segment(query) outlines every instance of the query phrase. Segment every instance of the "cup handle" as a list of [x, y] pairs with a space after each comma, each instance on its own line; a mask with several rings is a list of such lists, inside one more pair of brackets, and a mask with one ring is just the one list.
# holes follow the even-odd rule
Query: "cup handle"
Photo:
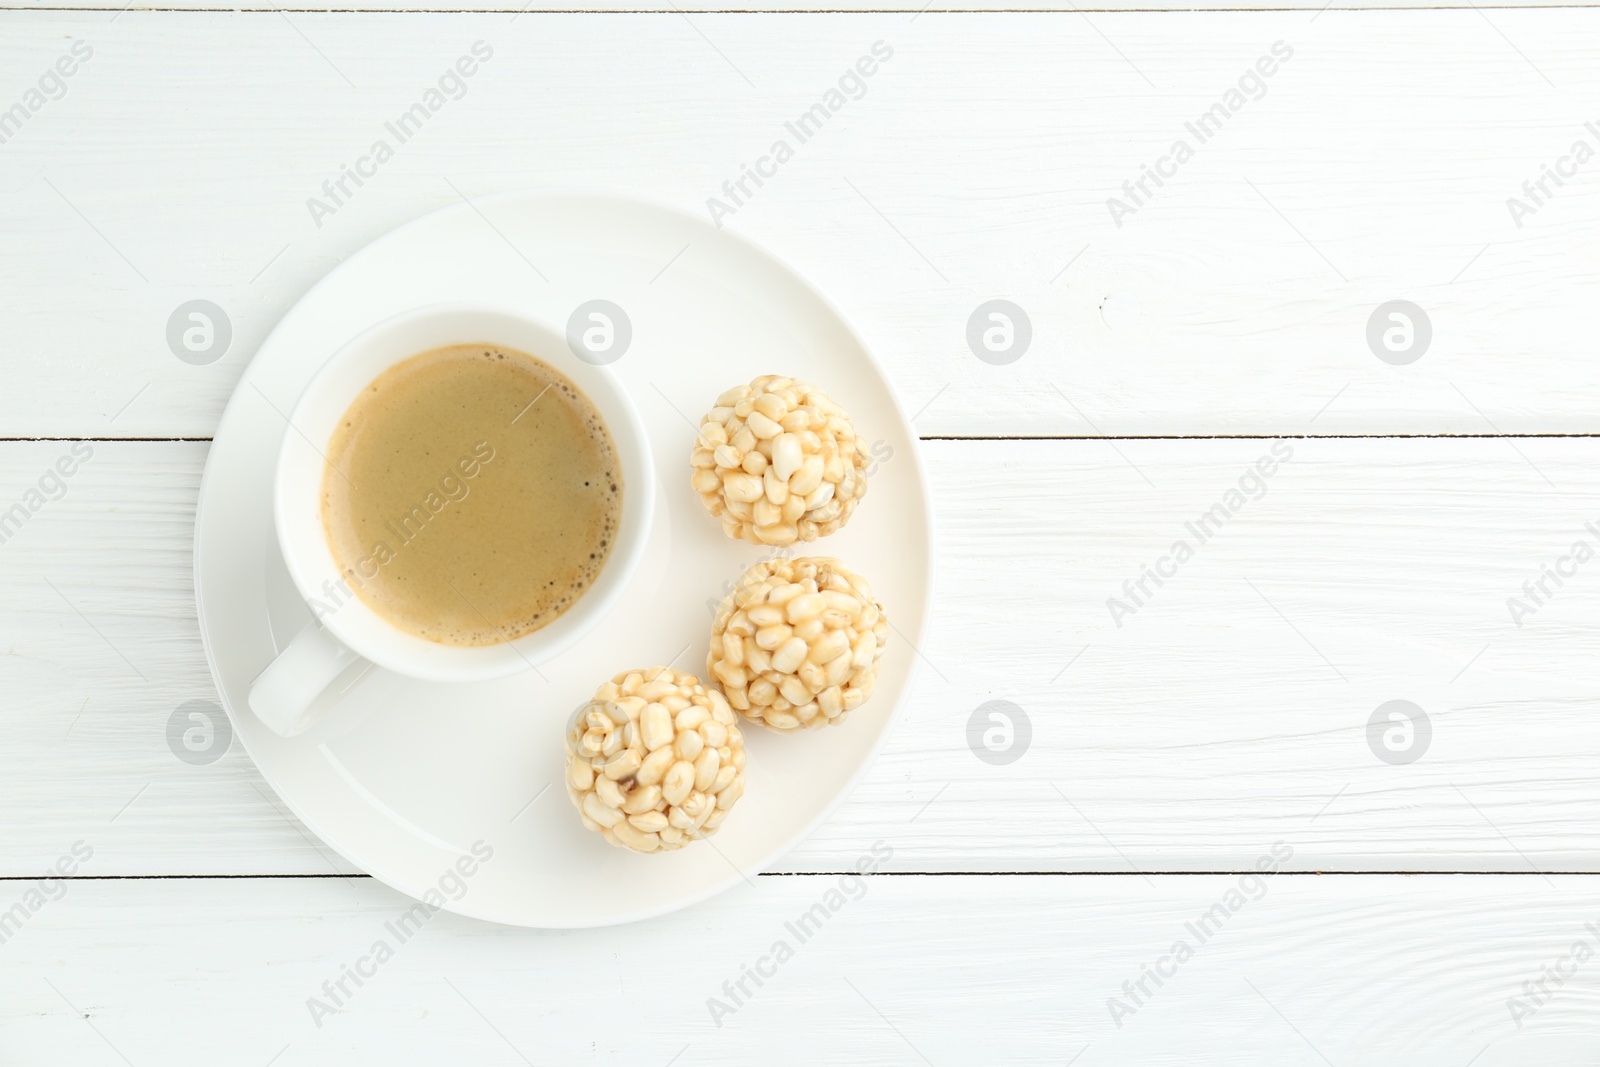
[[296, 735], [310, 727], [321, 712], [311, 713], [311, 704], [338, 677], [361, 658], [329, 634], [320, 624], [311, 623], [299, 632], [273, 661], [252, 682], [248, 697], [250, 709], [275, 733], [287, 737]]

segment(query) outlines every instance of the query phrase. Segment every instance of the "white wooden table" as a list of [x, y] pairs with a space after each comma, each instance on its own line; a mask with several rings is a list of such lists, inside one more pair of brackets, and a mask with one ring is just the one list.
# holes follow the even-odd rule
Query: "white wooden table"
[[[1165, 12], [1128, 0], [1081, 10], [1052, 0], [841, 11], [833, 0], [709, 12], [701, 0], [630, 13], [624, 0], [573, 10], [434, 10], [430, 0], [376, 0], [330, 12], [180, 0], [123, 9], [118, 0], [0, 0], [1, 511], [23, 505], [0, 545], [0, 1064], [1080, 1064], [1593, 1064], [1600, 1056], [1600, 727], [1600, 568], [1572, 546], [1600, 547], [1600, 254], [1598, 9], [1388, 3]], [[236, 744], [212, 763], [179, 760], [167, 732], [180, 705], [215, 698], [199, 644], [191, 585], [191, 521], [208, 439], [243, 366], [283, 311], [340, 259], [401, 222], [464, 197], [521, 187], [616, 190], [703, 211], [878, 42], [893, 55], [723, 221], [784, 255], [840, 303], [887, 364], [923, 435], [941, 523], [937, 618], [910, 706], [866, 783], [780, 867], [710, 904], [639, 926], [572, 934], [509, 930], [441, 914], [319, 1026], [308, 1007], [408, 903], [351, 868], [289, 817]], [[307, 206], [480, 40], [493, 56], [331, 212]], [[225, 309], [233, 339], [217, 362], [191, 366], [168, 349], [167, 319], [194, 298]], [[1023, 308], [1033, 340], [1013, 363], [981, 361], [967, 342], [968, 317], [992, 298]], [[1393, 299], [1421, 307], [1432, 339], [1414, 363], [1381, 360], [1367, 341], [1369, 317]], [[1020, 706], [1032, 730], [1020, 759], [986, 762], [967, 743], [973, 711], [993, 699]], [[821, 902], [831, 918], [779, 966], [767, 957], [792, 920]], [[1397, 699], [1427, 718], [1369, 730], [1376, 708]], [[1219, 504], [1231, 515], [1202, 545], [1186, 526]], [[873, 848], [893, 854], [869, 880], [842, 878]], [[1293, 455], [1260, 480], [1246, 476], [1276, 447]]]

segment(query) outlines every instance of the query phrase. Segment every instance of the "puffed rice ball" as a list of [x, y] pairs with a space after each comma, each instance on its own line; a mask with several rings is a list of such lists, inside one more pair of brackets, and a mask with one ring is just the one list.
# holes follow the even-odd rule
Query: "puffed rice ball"
[[729, 703], [747, 718], [781, 730], [818, 727], [840, 722], [871, 695], [888, 633], [888, 621], [865, 579], [847, 569], [839, 560], [825, 557], [802, 557], [761, 562], [747, 570], [731, 597], [723, 601], [715, 619], [707, 661], [708, 674], [720, 682]]
[[601, 833], [610, 844], [643, 853], [682, 848], [695, 837], [714, 834], [744, 790], [745, 748], [736, 718], [722, 694], [691, 675], [656, 666], [646, 671], [624, 671], [597, 689], [594, 699], [577, 710], [566, 737], [568, 794], [587, 828]]
[[867, 488], [867, 445], [856, 433], [850, 417], [817, 387], [793, 378], [767, 374], [721, 394], [714, 408], [704, 416], [691, 458], [692, 484], [710, 515], [721, 518], [726, 535], [752, 543], [779, 546], [811, 541], [842, 529]]

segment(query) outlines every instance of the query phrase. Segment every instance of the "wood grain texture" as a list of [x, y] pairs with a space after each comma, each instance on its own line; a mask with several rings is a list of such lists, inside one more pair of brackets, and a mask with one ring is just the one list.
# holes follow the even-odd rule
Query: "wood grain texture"
[[[281, 1065], [386, 1064], [972, 1064], [1179, 1065], [1235, 1063], [1580, 1067], [1595, 1061], [1594, 1013], [1600, 1006], [1593, 959], [1580, 964], [1518, 1028], [1507, 1002], [1583, 942], [1593, 951], [1597, 910], [1588, 879], [1478, 876], [1448, 879], [1389, 876], [1163, 877], [827, 877], [762, 878], [684, 914], [607, 931], [541, 932], [499, 928], [441, 913], [403, 945], [388, 929], [412, 902], [368, 879], [76, 882], [7, 941], [0, 977], [0, 1046], [14, 1063], [212, 1063]], [[395, 949], [319, 1028], [306, 1003], [384, 939]], [[758, 964], [769, 977], [717, 1025], [706, 1002]], [[1116, 1025], [1107, 1001], [1159, 963], [1169, 977]], [[1238, 905], [1202, 944], [1190, 930], [1232, 893]], [[803, 942], [787, 927], [819, 904], [827, 916]], [[794, 950], [780, 966], [770, 954], [780, 939]], [[1170, 954], [1180, 939], [1194, 950], [1180, 966]], [[1, 883], [0, 901], [20, 896], [20, 883]]]
[[[892, 838], [897, 871], [1197, 871], [1247, 869], [1266, 841], [1289, 840], [1303, 870], [1600, 870], [1600, 791], [1593, 786], [1596, 633], [1600, 564], [1562, 564], [1575, 574], [1516, 626], [1506, 602], [1583, 540], [1599, 546], [1600, 440], [1343, 440], [1289, 441], [1292, 454], [1203, 546], [1186, 526], [1228, 497], [1274, 442], [931, 442], [925, 445], [941, 524], [935, 619], [908, 708], [873, 772], [831, 820], [781, 864], [782, 871], [843, 870], [865, 840]], [[0, 683], [9, 697], [0, 763], [0, 810], [22, 814], [0, 828], [0, 874], [29, 874], [79, 836], [95, 841], [97, 874], [268, 874], [349, 871], [281, 810], [240, 749], [203, 768], [179, 762], [167, 745], [167, 721], [184, 700], [214, 698], [195, 628], [188, 539], [204, 443], [100, 443], [63, 498], [48, 504], [0, 549], [7, 612], [0, 616]], [[1031, 746], [1009, 766], [985, 764], [968, 745], [969, 721], [980, 704], [999, 699], [1020, 705], [1032, 726]], [[1429, 716], [1432, 740], [1409, 766], [1384, 763], [1369, 749], [1367, 722], [1381, 703], [1411, 700]], [[68, 444], [39, 442], [0, 445], [0, 505], [21, 498]], [[1196, 554], [1118, 625], [1107, 605], [1185, 539]]]
[[[417, 214], [472, 196], [518, 187], [595, 189], [648, 195], [698, 214], [879, 39], [895, 56], [726, 223], [782, 254], [836, 300], [880, 354], [924, 434], [1543, 433], [1594, 431], [1600, 364], [1589, 358], [1600, 257], [1590, 236], [1600, 218], [1593, 163], [1578, 167], [1519, 228], [1506, 202], [1585, 140], [1600, 79], [1589, 52], [1600, 12], [1561, 10], [1148, 13], [727, 15], [368, 14], [4, 12], [0, 48], [0, 107], [10, 107], [77, 41], [89, 41], [94, 56], [0, 148], [0, 284], [10, 294], [0, 436], [207, 437], [246, 360], [289, 306], [343, 257]], [[314, 221], [306, 205], [480, 38], [495, 57], [333, 217]], [[167, 317], [192, 298], [214, 299], [233, 319], [233, 347], [218, 364], [189, 367], [167, 351]], [[1367, 318], [1382, 301], [1417, 301], [1432, 319], [1432, 347], [1410, 367], [1379, 362], [1365, 343]], [[967, 318], [992, 297], [1022, 305], [1034, 327], [1031, 349], [1008, 367], [981, 363], [967, 347]], [[1280, 40], [1294, 55], [1204, 144], [1186, 129]], [[1195, 154], [1119, 228], [1106, 205], [1180, 138]]]

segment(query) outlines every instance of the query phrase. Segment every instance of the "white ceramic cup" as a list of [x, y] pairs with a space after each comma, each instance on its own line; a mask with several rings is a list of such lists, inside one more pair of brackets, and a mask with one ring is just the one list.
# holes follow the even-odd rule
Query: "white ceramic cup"
[[[609, 369], [576, 357], [562, 333], [521, 313], [492, 307], [451, 304], [425, 307], [384, 320], [345, 345], [313, 377], [294, 408], [278, 456], [274, 486], [275, 528], [289, 574], [318, 619], [299, 632], [252, 683], [248, 701], [253, 712], [274, 731], [288, 737], [307, 729], [331, 701], [317, 700], [331, 684], [363, 661], [417, 679], [452, 682], [492, 679], [529, 669], [569, 648], [613, 608], [643, 555], [654, 509], [655, 477], [645, 426], [627, 393]], [[321, 507], [326, 448], [341, 417], [365, 387], [394, 364], [441, 346], [482, 343], [520, 350], [542, 360], [572, 381], [597, 408], [616, 446], [623, 479], [622, 512], [610, 554], [600, 574], [575, 604], [542, 628], [501, 644], [467, 647], [435, 643], [397, 628], [355, 596], [334, 558], [323, 526]], [[483, 428], [485, 441], [517, 429], [510, 424]]]

